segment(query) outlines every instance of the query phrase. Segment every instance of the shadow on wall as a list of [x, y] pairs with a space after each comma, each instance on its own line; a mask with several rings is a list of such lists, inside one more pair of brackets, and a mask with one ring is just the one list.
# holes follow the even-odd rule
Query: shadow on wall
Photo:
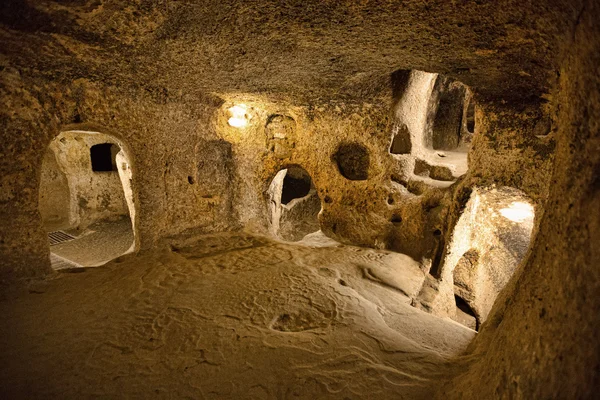
[[53, 264], [56, 268], [58, 257], [61, 266], [69, 262], [74, 266], [94, 266], [102, 264], [127, 252], [133, 251], [135, 244], [135, 209], [132, 182], [131, 162], [121, 143], [111, 136], [102, 133], [82, 131], [68, 131], [60, 134], [50, 144], [42, 164], [38, 204], [44, 227], [49, 234]]
[[320, 230], [318, 215], [321, 210], [321, 203], [315, 187], [310, 176], [301, 166], [291, 166], [286, 169], [280, 170], [273, 179], [267, 192], [268, 206], [269, 230], [273, 236], [288, 241], [300, 241], [307, 235]]
[[223, 140], [210, 140], [199, 142], [195, 149], [195, 157], [197, 161], [197, 165], [194, 171], [194, 175], [188, 176], [188, 184], [196, 186], [199, 197], [196, 204], [201, 207], [203, 211], [211, 211], [220, 217], [216, 219], [222, 224], [229, 219], [233, 213], [233, 200], [232, 183], [235, 173], [235, 165], [233, 160], [231, 143]]

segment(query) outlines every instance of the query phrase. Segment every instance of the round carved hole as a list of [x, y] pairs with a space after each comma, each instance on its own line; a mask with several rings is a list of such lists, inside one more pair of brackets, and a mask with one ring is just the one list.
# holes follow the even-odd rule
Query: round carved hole
[[368, 150], [363, 145], [356, 143], [342, 143], [334, 154], [333, 158], [337, 165], [341, 175], [350, 180], [367, 180], [370, 163], [370, 156]]
[[300, 168], [289, 168], [284, 178], [283, 183], [281, 199], [281, 204], [288, 204], [294, 199], [304, 197], [309, 194], [311, 188], [312, 182], [310, 177], [306, 171]]

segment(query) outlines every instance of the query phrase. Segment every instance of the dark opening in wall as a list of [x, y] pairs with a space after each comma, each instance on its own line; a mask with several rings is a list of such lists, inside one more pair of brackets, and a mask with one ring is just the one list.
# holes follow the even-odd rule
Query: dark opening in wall
[[466, 87], [459, 82], [453, 81], [448, 78], [443, 76], [439, 76], [434, 87], [434, 92], [438, 97], [438, 102], [435, 116], [433, 120], [432, 131], [432, 146], [434, 150], [454, 150], [459, 146], [466, 91]]
[[350, 180], [367, 180], [370, 163], [370, 156], [368, 151], [364, 146], [357, 143], [341, 143], [332, 158], [334, 159], [342, 176]]
[[309, 194], [311, 187], [311, 178], [303, 169], [297, 168], [290, 168], [284, 178], [281, 199], [281, 204], [287, 204], [294, 199], [304, 197]]
[[118, 146], [110, 143], [105, 143], [101, 144], [93, 145], [90, 149], [90, 153], [92, 169], [93, 171], [98, 172], [117, 171], [116, 156], [119, 151]]
[[[452, 273], [452, 277], [445, 284], [452, 284], [454, 294], [466, 300], [477, 319], [478, 326], [486, 320], [500, 292], [506, 285], [517, 270], [519, 265], [526, 256], [530, 243], [534, 226], [535, 212], [533, 202], [520, 190], [504, 186], [472, 187], [470, 196], [463, 209], [461, 215], [449, 234], [451, 239], [444, 253], [444, 258], [438, 276], [443, 282]], [[469, 192], [459, 193], [461, 205]], [[457, 317], [465, 317], [457, 309]]]
[[295, 242], [301, 240], [307, 235], [320, 231], [319, 215], [322, 205], [316, 189], [308, 172], [299, 166], [291, 166], [278, 172], [272, 180], [266, 193], [269, 229], [274, 236], [282, 240]]
[[406, 124], [402, 123], [398, 128], [398, 129], [394, 136], [390, 149], [390, 154], [410, 154], [412, 147], [411, 142], [410, 133]]
[[466, 118], [467, 119], [466, 123], [467, 131], [470, 133], [474, 133], [475, 129], [475, 105], [473, 101], [470, 101], [467, 109]]
[[394, 100], [398, 101], [405, 92], [409, 84], [411, 74], [412, 70], [397, 70], [391, 74], [391, 78], [392, 94]]
[[474, 330], [478, 330], [479, 326], [477, 319], [473, 311], [466, 301], [459, 296], [455, 295], [456, 311], [456, 321]]

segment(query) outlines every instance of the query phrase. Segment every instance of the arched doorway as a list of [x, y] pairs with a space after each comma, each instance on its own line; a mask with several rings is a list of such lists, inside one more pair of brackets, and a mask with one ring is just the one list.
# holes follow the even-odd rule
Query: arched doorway
[[456, 300], [456, 316], [458, 321], [462, 323], [466, 321], [465, 315], [469, 315], [474, 319], [474, 323], [477, 328], [485, 321], [498, 295], [511, 278], [524, 258], [530, 245], [534, 226], [535, 210], [532, 202], [525, 193], [515, 188], [505, 187], [474, 187], [469, 199], [453, 230], [444, 263], [441, 279], [451, 282]]
[[291, 166], [278, 172], [273, 179], [268, 190], [268, 211], [270, 232], [276, 237], [288, 241], [301, 241], [306, 235], [320, 231], [318, 216], [321, 209], [321, 203], [314, 185], [310, 176], [301, 166]]
[[115, 138], [106, 134], [89, 131], [65, 131], [58, 135], [50, 144], [42, 164], [39, 195], [39, 208], [44, 227], [49, 237], [52, 264], [55, 269], [81, 267], [99, 266], [123, 254], [133, 251], [135, 247], [135, 208], [132, 183], [131, 159], [123, 144]]

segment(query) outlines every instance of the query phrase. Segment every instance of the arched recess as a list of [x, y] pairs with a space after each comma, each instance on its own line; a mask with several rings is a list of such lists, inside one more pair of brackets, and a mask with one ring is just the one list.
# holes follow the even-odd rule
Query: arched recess
[[[50, 142], [41, 166], [38, 204], [44, 228], [49, 235], [51, 261], [55, 269], [84, 266], [95, 266], [103, 264], [123, 254], [135, 251], [139, 248], [137, 198], [134, 183], [134, 166], [132, 153], [126, 144], [111, 133], [102, 133], [100, 129], [88, 129], [90, 127], [68, 126]], [[58, 203], [67, 201], [67, 205]]]
[[267, 203], [269, 230], [273, 236], [288, 241], [300, 241], [307, 235], [320, 230], [318, 215], [321, 210], [321, 203], [312, 179], [306, 170], [299, 166], [290, 166], [277, 172], [271, 182], [267, 191]]
[[432, 114], [429, 121], [429, 130], [426, 139], [426, 143], [433, 150], [465, 152], [465, 145], [463, 139], [463, 118], [467, 93], [467, 88], [461, 83], [450, 79], [442, 75], [438, 75], [433, 89], [431, 109]]
[[476, 320], [477, 328], [485, 321], [499, 293], [506, 285], [524, 258], [531, 242], [534, 219], [534, 208], [530, 199], [520, 190], [509, 187], [487, 188], [475, 187], [453, 231], [442, 268], [440, 279], [448, 285], [448, 291], [465, 304], [457, 303], [456, 316], [461, 323], [464, 318], [460, 317], [468, 306]]
[[403, 170], [395, 175], [403, 177], [394, 181], [417, 196], [423, 192], [416, 186], [421, 186], [445, 188], [449, 186], [468, 171], [468, 152], [472, 141], [473, 133], [467, 131], [467, 127], [472, 127], [467, 120], [473, 114], [469, 112], [468, 104], [474, 107], [471, 90], [465, 85], [446, 76], [417, 70], [410, 71], [398, 71], [391, 77], [400, 76], [399, 80], [393, 83], [395, 88], [400, 88], [395, 95], [397, 102], [394, 107], [394, 122], [390, 142], [389, 152]]

